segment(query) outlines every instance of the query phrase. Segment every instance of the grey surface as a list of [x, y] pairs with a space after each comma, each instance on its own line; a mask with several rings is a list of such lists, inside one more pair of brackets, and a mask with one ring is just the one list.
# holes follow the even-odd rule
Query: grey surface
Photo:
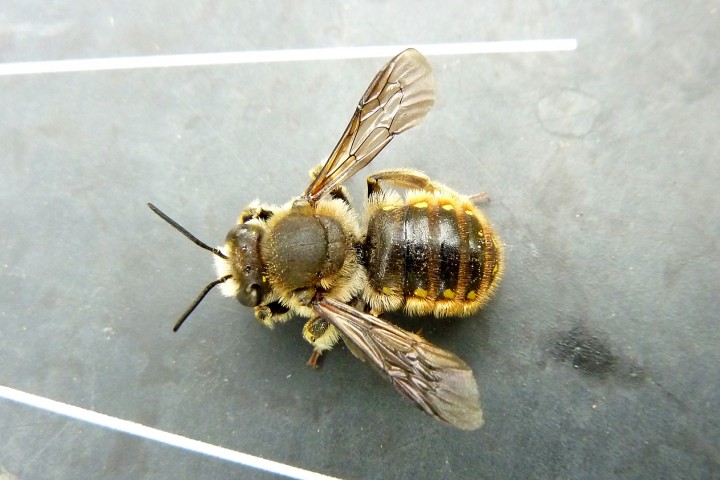
[[[2, 62], [178, 53], [359, 45], [576, 37], [580, 48], [573, 53], [431, 57], [438, 85], [438, 103], [423, 125], [397, 138], [371, 168], [415, 167], [463, 193], [488, 192], [493, 200], [484, 209], [506, 243], [507, 272], [495, 300], [475, 318], [425, 324], [426, 336], [470, 362], [482, 387], [486, 426], [475, 433], [458, 432], [426, 418], [342, 347], [328, 355], [320, 372], [304, 366], [311, 348], [300, 338], [300, 319], [268, 332], [235, 302], [211, 295], [178, 335], [169, 331], [173, 321], [214, 273], [208, 255], [168, 228], [144, 206], [151, 200], [209, 243], [220, 243], [241, 208], [254, 198], [281, 203], [304, 188], [308, 170], [331, 151], [364, 87], [385, 59], [229, 66], [0, 77], [0, 384], [233, 449], [344, 478], [719, 478], [720, 336], [718, 313], [720, 206], [718, 7], [716, 2], [623, 2], [624, 6], [570, 2], [514, 4], [445, 3], [439, 12], [428, 2], [347, 2], [337, 9], [320, 2], [242, 5], [225, 1], [197, 5], [165, 1], [99, 5], [93, 2], [5, 2], [0, 15], [0, 58]], [[266, 474], [0, 400], [0, 466], [20, 478], [274, 478]], [[358, 200], [363, 178], [350, 182]]]

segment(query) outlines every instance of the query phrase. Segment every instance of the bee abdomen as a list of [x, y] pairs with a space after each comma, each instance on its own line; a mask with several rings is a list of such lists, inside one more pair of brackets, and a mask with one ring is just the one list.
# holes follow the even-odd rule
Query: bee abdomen
[[377, 201], [370, 213], [365, 248], [365, 261], [368, 274], [368, 285], [365, 291], [365, 299], [375, 311], [397, 310], [402, 307], [410, 314], [418, 315], [433, 314], [437, 316], [467, 315], [474, 312], [487, 302], [501, 272], [501, 254], [499, 243], [481, 212], [469, 201], [450, 193], [416, 193], [403, 202]]

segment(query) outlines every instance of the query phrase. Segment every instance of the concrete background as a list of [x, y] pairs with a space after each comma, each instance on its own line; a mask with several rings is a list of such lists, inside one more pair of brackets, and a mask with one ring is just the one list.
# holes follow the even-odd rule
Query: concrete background
[[[426, 418], [342, 347], [328, 355], [320, 372], [304, 366], [311, 349], [300, 337], [301, 319], [269, 332], [236, 302], [211, 295], [177, 335], [171, 324], [214, 274], [209, 257], [160, 221], [144, 205], [151, 200], [201, 238], [218, 245], [241, 209], [254, 198], [280, 203], [304, 190], [308, 170], [332, 150], [364, 88], [387, 58], [10, 76], [0, 76], [0, 384], [235, 450], [343, 478], [720, 478], [720, 455], [719, 202], [720, 56], [719, 4], [715, 2], [442, 2], [345, 2], [340, 7], [321, 2], [88, 2], [4, 2], [0, 14], [0, 62], [10, 62], [209, 52], [577, 37], [577, 52], [430, 57], [438, 85], [437, 104], [423, 125], [398, 137], [369, 168], [415, 167], [463, 193], [487, 192], [493, 200], [483, 208], [506, 244], [507, 273], [495, 299], [477, 317], [424, 323], [425, 336], [468, 361], [481, 385], [486, 425], [477, 432], [461, 433]], [[0, 400], [0, 467], [20, 479], [113, 478], [276, 478], [265, 473]], [[350, 181], [359, 208], [364, 177]]]

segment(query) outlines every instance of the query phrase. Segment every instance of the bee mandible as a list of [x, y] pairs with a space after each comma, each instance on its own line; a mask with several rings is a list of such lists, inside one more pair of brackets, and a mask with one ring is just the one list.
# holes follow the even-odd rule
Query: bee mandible
[[[434, 78], [428, 61], [416, 49], [407, 49], [392, 59], [378, 72], [359, 102], [347, 128], [327, 161], [311, 171], [311, 181], [303, 194], [278, 207], [255, 201], [242, 211], [236, 225], [230, 229], [221, 248], [209, 247], [150, 203], [149, 208], [195, 243], [214, 254], [218, 278], [208, 285], [174, 325], [177, 330], [212, 288], [218, 285], [225, 296], [236, 298], [242, 305], [253, 308], [256, 319], [270, 328], [296, 315], [308, 318], [302, 335], [314, 348], [309, 364], [315, 366], [319, 356], [342, 339], [354, 355], [373, 366], [401, 392], [429, 415], [462, 429], [473, 430], [483, 425], [477, 382], [469, 366], [457, 356], [379, 317], [385, 312], [403, 310], [407, 315], [462, 316], [473, 314], [488, 301], [502, 273], [502, 252], [499, 240], [471, 197], [461, 195], [413, 169], [383, 170], [367, 178], [368, 194], [363, 222], [351, 206], [344, 182], [370, 163], [395, 136], [419, 124], [434, 104]], [[403, 195], [387, 186], [404, 189]]]

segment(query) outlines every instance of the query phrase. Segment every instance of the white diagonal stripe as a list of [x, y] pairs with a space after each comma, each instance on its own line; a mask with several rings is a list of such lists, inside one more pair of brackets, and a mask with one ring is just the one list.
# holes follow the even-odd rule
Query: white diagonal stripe
[[430, 56], [443, 55], [502, 53], [525, 53], [571, 51], [577, 49], [577, 40], [573, 38], [567, 39], [550, 39], [455, 43], [424, 44], [352, 47], [226, 52], [210, 53], [165, 55], [76, 59], [48, 61], [22, 62], [0, 64], [0, 76], [115, 70], [234, 64], [308, 61], [365, 58], [383, 58], [392, 56], [406, 48], [413, 47]]
[[232, 450], [132, 422], [78, 407], [0, 385], [0, 397], [15, 402], [74, 419], [175, 447], [240, 464], [245, 466], [296, 479], [307, 480], [338, 480], [337, 478], [306, 470]]

